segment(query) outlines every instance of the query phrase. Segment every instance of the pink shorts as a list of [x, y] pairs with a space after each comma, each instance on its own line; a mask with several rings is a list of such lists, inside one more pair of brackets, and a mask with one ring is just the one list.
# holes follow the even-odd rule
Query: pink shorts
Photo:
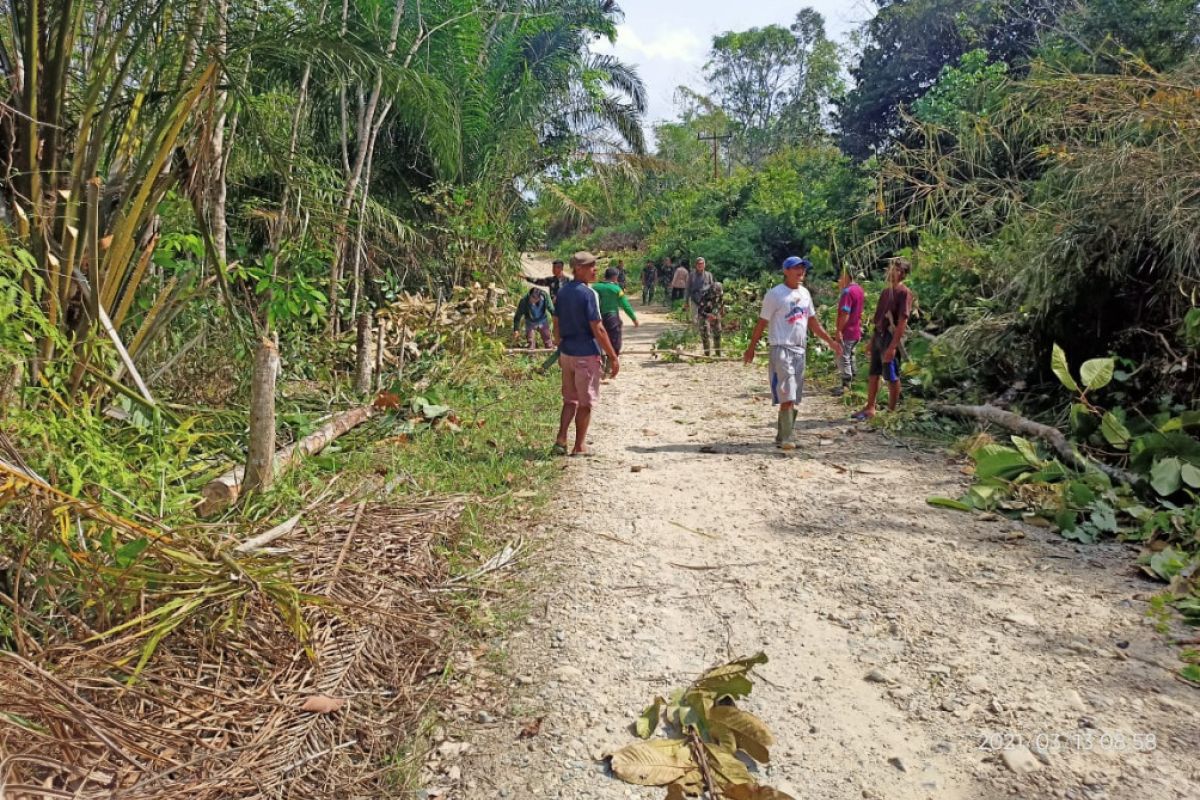
[[575, 404], [585, 408], [593, 406], [599, 398], [599, 393], [602, 370], [602, 361], [600, 356], [592, 356], [576, 357], [563, 354], [560, 358], [562, 377], [562, 394], [565, 404]]

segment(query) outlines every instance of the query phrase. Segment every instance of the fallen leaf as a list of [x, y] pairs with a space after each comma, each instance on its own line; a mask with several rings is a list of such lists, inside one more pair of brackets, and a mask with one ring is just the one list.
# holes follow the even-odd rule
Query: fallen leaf
[[301, 706], [301, 711], [311, 712], [320, 714], [336, 712], [342, 708], [346, 702], [344, 698], [335, 698], [327, 696], [323, 694], [319, 694], [308, 697]]
[[538, 717], [524, 725], [518, 735], [517, 739], [526, 739], [536, 737], [539, 733], [544, 717]]

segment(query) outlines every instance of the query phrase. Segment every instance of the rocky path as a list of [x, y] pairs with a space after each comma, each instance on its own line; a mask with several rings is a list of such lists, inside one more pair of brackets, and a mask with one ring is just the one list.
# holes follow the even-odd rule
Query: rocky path
[[[1150, 800], [1200, 797], [1200, 693], [1173, 678], [1174, 656], [1145, 614], [1153, 587], [1132, 573], [1128, 551], [1118, 544], [1079, 548], [1044, 530], [929, 507], [927, 495], [956, 495], [964, 481], [959, 463], [943, 453], [916, 450], [844, 421], [846, 410], [817, 390], [801, 405], [797, 452], [785, 455], [772, 448], [773, 418], [763, 369], [730, 364], [667, 365], [631, 355], [617, 380], [605, 385], [592, 436], [597, 457], [568, 461], [556, 500], [544, 516], [545, 546], [538, 558], [546, 572], [529, 621], [505, 643], [511, 690], [501, 712], [449, 730], [427, 796], [462, 798], [661, 798], [664, 792], [625, 785], [607, 774], [602, 754], [633, 740], [629, 725], [642, 706], [727, 658], [764, 650], [771, 659], [746, 706], [765, 720], [778, 740], [763, 780], [801, 800], [1024, 797]], [[647, 349], [667, 320], [647, 309], [640, 331], [627, 327], [627, 349]], [[519, 740], [521, 727], [544, 716], [538, 735]]]

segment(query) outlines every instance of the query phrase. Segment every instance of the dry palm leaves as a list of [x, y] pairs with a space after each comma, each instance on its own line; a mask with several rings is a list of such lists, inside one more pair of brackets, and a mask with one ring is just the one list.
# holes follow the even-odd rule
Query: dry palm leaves
[[[704, 796], [712, 800], [791, 800], [788, 795], [758, 783], [747, 766], [750, 761], [767, 764], [773, 737], [763, 722], [752, 714], [736, 707], [734, 700], [749, 695], [752, 689], [749, 673], [752, 668], [767, 661], [765, 654], [760, 653], [710, 669], [690, 686], [676, 691], [669, 701], [660, 697], [644, 710], [635, 723], [636, 733], [644, 740], [621, 749], [611, 756], [612, 773], [626, 782], [641, 785], [667, 787], [667, 800], [681, 800], [685, 797]], [[651, 738], [662, 723], [675, 735], [670, 738]], [[739, 752], [750, 760], [739, 759]]]
[[[237, 555], [227, 542], [212, 555], [157, 541], [131, 558], [124, 572], [145, 571], [133, 602], [126, 610], [132, 623], [97, 632], [88, 604], [57, 607], [45, 596], [35, 612], [29, 604], [38, 563], [24, 563], [23, 595], [4, 584], [5, 622], [16, 621], [23, 634], [3, 643], [16, 652], [0, 651], [0, 783], [10, 797], [169, 798], [379, 797], [387, 793], [387, 765], [420, 712], [417, 684], [441, 664], [445, 624], [429, 589], [445, 583], [446, 565], [434, 553], [435, 537], [460, 515], [464, 502], [455, 498], [429, 498], [404, 506], [333, 506], [320, 523], [295, 529], [280, 541], [292, 558]], [[115, 530], [114, 550], [135, 539], [139, 529], [91, 506], [36, 486], [7, 470], [6, 496], [37, 512], [22, 515], [22, 524], [43, 517], [68, 520], [51, 538], [68, 540], [66, 560], [113, 579], [110, 558], [94, 539]], [[65, 603], [71, 592], [60, 584], [57, 598]], [[285, 585], [292, 594], [285, 604], [279, 596]], [[155, 647], [140, 664], [149, 640]], [[108, 602], [121, 596], [112, 588]]]

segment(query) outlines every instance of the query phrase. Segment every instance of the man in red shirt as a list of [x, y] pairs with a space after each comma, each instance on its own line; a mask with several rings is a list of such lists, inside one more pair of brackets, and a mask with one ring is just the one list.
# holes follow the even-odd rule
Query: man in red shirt
[[839, 360], [839, 369], [842, 384], [831, 393], [836, 397], [841, 397], [850, 386], [856, 374], [855, 350], [862, 337], [861, 320], [865, 303], [865, 294], [861, 286], [852, 280], [849, 271], [844, 269], [838, 284], [840, 292], [836, 327], [837, 339], [842, 345], [842, 354]]
[[873, 331], [869, 346], [870, 362], [867, 404], [862, 410], [853, 415], [853, 419], [860, 420], [870, 419], [876, 412], [876, 402], [881, 377], [887, 380], [889, 397], [888, 410], [895, 411], [900, 395], [900, 384], [899, 380], [902, 352], [902, 342], [907, 326], [912, 303], [912, 293], [903, 283], [911, 270], [911, 263], [905, 258], [896, 258], [891, 261], [887, 278], [888, 285], [880, 295], [873, 320]]

